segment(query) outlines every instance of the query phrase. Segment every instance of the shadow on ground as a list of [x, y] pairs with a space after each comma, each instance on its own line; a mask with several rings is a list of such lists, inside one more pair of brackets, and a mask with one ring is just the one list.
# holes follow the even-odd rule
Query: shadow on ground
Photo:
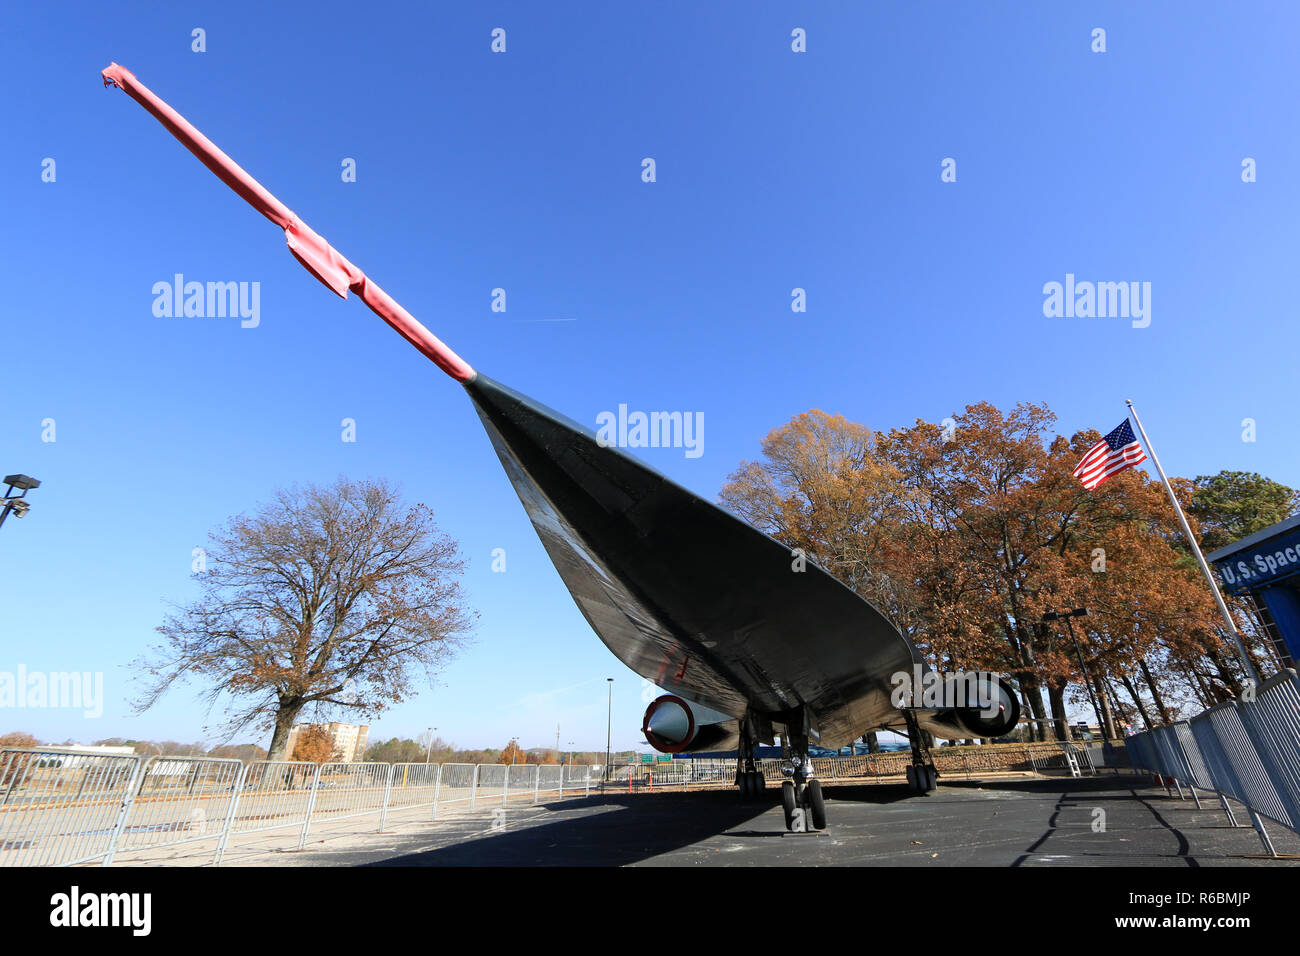
[[[770, 788], [764, 800], [744, 803], [733, 790], [596, 795], [499, 813], [496, 830], [481, 818], [438, 846], [402, 851], [370, 866], [623, 866], [636, 864], [682, 866], [795, 866], [824, 865], [959, 866], [1128, 865], [1190, 867], [1205, 865], [1288, 864], [1248, 859], [1262, 849], [1254, 830], [1230, 827], [1219, 805], [1202, 796], [1202, 808], [1150, 786], [1145, 779], [1128, 775], [1089, 778], [945, 779], [935, 793], [917, 797], [904, 785], [826, 786], [828, 831], [813, 835], [786, 835], [777, 788]], [[1274, 826], [1279, 853], [1300, 851], [1300, 837]]]

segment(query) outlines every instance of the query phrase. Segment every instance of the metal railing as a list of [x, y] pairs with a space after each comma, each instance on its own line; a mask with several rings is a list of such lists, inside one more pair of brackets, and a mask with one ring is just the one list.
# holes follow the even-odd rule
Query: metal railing
[[383, 832], [390, 814], [428, 808], [431, 821], [442, 811], [504, 805], [511, 801], [540, 802], [544, 797], [588, 795], [602, 768], [597, 766], [340, 763], [261, 761], [246, 764], [231, 759], [133, 756], [59, 750], [0, 749], [0, 866], [111, 865], [116, 855], [212, 841], [212, 864], [220, 865], [233, 838], [285, 829], [297, 830], [297, 849], [302, 850], [313, 826], [378, 814], [377, 831]]
[[1238, 826], [1228, 797], [1245, 806], [1268, 854], [1277, 855], [1263, 820], [1267, 818], [1300, 833], [1300, 677], [1288, 668], [1261, 684], [1252, 699], [1223, 702], [1190, 720], [1161, 726], [1127, 738], [1133, 766], [1156, 775], [1167, 788], [1172, 784], [1182, 798], [1184, 785], [1200, 808], [1199, 790], [1216, 794], [1231, 826]]
[[122, 756], [33, 749], [7, 749], [0, 751], [0, 865], [29, 866], [69, 865], [100, 860], [107, 864], [122, 831], [144, 760], [141, 756]]

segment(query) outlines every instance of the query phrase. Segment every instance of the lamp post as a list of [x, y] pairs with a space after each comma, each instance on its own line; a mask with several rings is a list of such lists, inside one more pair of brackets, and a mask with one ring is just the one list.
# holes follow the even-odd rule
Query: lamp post
[[1044, 613], [1042, 620], [1047, 621], [1064, 620], [1078, 657], [1086, 689], [1098, 723], [1099, 730], [1102, 734], [1104, 750], [1109, 753], [1111, 745], [1105, 734], [1105, 725], [1098, 705], [1080, 646], [1072, 629], [1071, 618], [1087, 616], [1089, 611], [1085, 608], [1078, 608], [1068, 611]]
[[431, 755], [432, 745], [434, 741], [437, 728], [435, 727], [426, 728], [429, 734], [429, 739], [428, 750], [426, 756], [426, 764], [431, 763]]
[[[2, 526], [11, 510], [17, 518], [25, 517], [31, 506], [24, 500], [28, 491], [40, 486], [40, 481], [24, 474], [14, 474], [5, 477], [4, 482], [7, 487], [2, 501], [3, 507], [0, 511], [0, 524]], [[15, 489], [22, 491], [21, 495], [12, 495]]]
[[611, 756], [612, 722], [612, 690], [613, 678], [607, 678], [608, 695], [607, 716], [607, 757], [604, 775], [602, 778], [602, 792], [610, 774]]

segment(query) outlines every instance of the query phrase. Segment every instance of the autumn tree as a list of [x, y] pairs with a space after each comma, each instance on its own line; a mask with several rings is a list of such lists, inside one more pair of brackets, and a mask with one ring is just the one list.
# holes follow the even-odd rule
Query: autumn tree
[[830, 572], [901, 627], [906, 613], [892, 571], [898, 563], [898, 540], [894, 532], [905, 517], [903, 497], [907, 494], [895, 467], [878, 453], [876, 435], [867, 427], [815, 409], [774, 430], [761, 442], [762, 460], [742, 463], [719, 493], [720, 504]]
[[289, 730], [305, 708], [373, 715], [417, 692], [421, 674], [429, 680], [467, 638], [474, 616], [468, 609], [458, 581], [465, 568], [455, 542], [437, 529], [431, 510], [422, 504], [407, 506], [388, 482], [341, 479], [329, 487], [310, 485], [277, 491], [271, 501], [250, 515], [240, 515], [209, 536], [205, 569], [196, 575], [202, 596], [168, 616], [158, 631], [164, 639], [136, 664], [145, 685], [136, 708], [146, 710], [176, 683], [189, 678], [208, 685], [203, 699], [228, 710], [230, 735], [249, 725], [272, 730], [268, 759], [284, 759]]
[[311, 762], [319, 765], [331, 762], [339, 762], [342, 758], [342, 753], [336, 745], [333, 737], [325, 725], [313, 724], [301, 729], [298, 733], [291, 759], [295, 761]]
[[[1102, 436], [1092, 429], [1066, 437], [1052, 433], [1056, 417], [1044, 404], [1022, 403], [1005, 412], [988, 403], [975, 403], [939, 425], [922, 421], [883, 433], [813, 409], [767, 435], [759, 462], [743, 462], [721, 491], [720, 503], [792, 548], [799, 548], [881, 610], [941, 669], [978, 668], [1009, 672], [1018, 685], [1028, 713], [1065, 738], [1067, 692], [1076, 703], [1087, 699], [1082, 668], [1086, 664], [1097, 698], [1124, 720], [1166, 721], [1187, 705], [1212, 701], [1216, 693], [1239, 691], [1238, 670], [1211, 595], [1191, 558], [1161, 485], [1139, 470], [1127, 470], [1089, 491], [1072, 474], [1075, 465]], [[1254, 530], [1276, 519], [1292, 500], [1290, 490], [1257, 476], [1223, 473], [1213, 479], [1171, 479], [1185, 508], [1199, 492], [1202, 518], [1218, 527]], [[1079, 649], [1061, 624], [1042, 620], [1045, 612], [1086, 606], [1093, 612], [1074, 627]], [[1255, 505], [1238, 509], [1232, 497], [1244, 488]]]
[[496, 762], [500, 764], [506, 764], [527, 763], [527, 757], [516, 741], [511, 740], [503, 750]]
[[[11, 754], [0, 758], [0, 788], [6, 787], [17, 780], [22, 780], [35, 760], [40, 761], [36, 755], [24, 754]], [[0, 735], [0, 750], [9, 749], [34, 749], [39, 747], [39, 741], [32, 735], [22, 732], [10, 732]]]

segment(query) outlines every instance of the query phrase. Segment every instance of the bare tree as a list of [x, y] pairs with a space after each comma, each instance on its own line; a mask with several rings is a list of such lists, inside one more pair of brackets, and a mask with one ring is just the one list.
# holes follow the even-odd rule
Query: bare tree
[[136, 708], [145, 711], [179, 680], [193, 678], [210, 685], [203, 697], [210, 708], [222, 701], [231, 717], [226, 730], [231, 735], [250, 725], [273, 731], [267, 759], [284, 759], [290, 728], [309, 704], [317, 713], [339, 710], [372, 716], [415, 692], [418, 672], [430, 679], [465, 640], [477, 615], [467, 609], [458, 581], [465, 568], [455, 541], [436, 529], [431, 510], [422, 504], [407, 507], [388, 482], [339, 479], [333, 486], [282, 489], [252, 516], [240, 515], [209, 536], [205, 570], [197, 575], [203, 596], [171, 614], [158, 629], [165, 639], [136, 664], [146, 684]]

